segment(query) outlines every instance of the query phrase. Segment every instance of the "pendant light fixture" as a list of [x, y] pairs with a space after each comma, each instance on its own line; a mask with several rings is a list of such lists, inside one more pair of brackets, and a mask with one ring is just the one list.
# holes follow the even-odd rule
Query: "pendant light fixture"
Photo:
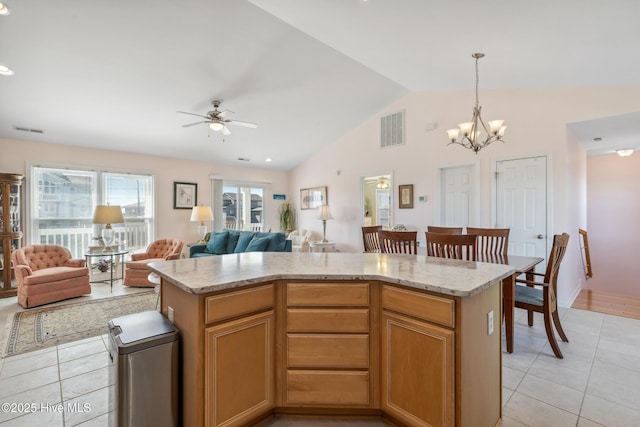
[[489, 127], [486, 126], [481, 116], [481, 109], [478, 98], [478, 83], [479, 79], [478, 66], [478, 60], [485, 55], [482, 53], [474, 53], [472, 56], [475, 60], [476, 81], [475, 92], [475, 105], [473, 109], [473, 116], [470, 122], [460, 123], [457, 129], [451, 129], [447, 130], [448, 135], [450, 140], [450, 144], [458, 144], [464, 147], [472, 150], [476, 153], [493, 142], [498, 140], [502, 141], [506, 128], [503, 124], [505, 120], [492, 120], [488, 122]]

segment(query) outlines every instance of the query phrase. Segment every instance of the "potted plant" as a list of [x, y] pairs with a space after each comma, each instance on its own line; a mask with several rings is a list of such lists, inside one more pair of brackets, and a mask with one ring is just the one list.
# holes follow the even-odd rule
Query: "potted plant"
[[284, 202], [279, 208], [280, 228], [283, 231], [289, 232], [295, 229], [296, 223], [296, 213], [295, 208], [292, 203], [288, 202]]

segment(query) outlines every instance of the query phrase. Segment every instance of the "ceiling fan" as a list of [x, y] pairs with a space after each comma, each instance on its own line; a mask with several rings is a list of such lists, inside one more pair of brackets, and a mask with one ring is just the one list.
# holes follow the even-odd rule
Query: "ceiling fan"
[[210, 128], [215, 131], [220, 131], [225, 135], [232, 134], [226, 126], [226, 124], [230, 124], [252, 128], [257, 128], [257, 124], [254, 123], [228, 119], [227, 116], [235, 113], [229, 110], [225, 110], [221, 111], [218, 109], [221, 103], [221, 101], [216, 100], [212, 102], [213, 110], [208, 112], [204, 115], [181, 111], [176, 111], [179, 113], [197, 116], [207, 119], [207, 120], [195, 122], [193, 123], [182, 125], [182, 127], [188, 127], [203, 123], [207, 123]]

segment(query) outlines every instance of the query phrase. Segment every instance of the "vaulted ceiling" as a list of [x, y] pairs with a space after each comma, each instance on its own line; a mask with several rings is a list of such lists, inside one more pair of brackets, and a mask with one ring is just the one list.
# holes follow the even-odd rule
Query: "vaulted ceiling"
[[[0, 17], [0, 63], [13, 68], [14, 76], [0, 76], [0, 137], [145, 153], [212, 162], [289, 170], [410, 91], [472, 89], [474, 85], [472, 52], [484, 52], [487, 56], [481, 61], [481, 88], [515, 88], [640, 85], [640, 58], [636, 54], [640, 41], [640, 3], [635, 0], [542, 0], [535, 2], [500, 0], [446, 2], [431, 0], [282, 0], [80, 1], [6, 0], [12, 14]], [[181, 126], [199, 118], [175, 113], [179, 110], [205, 115], [215, 98], [223, 101], [221, 108], [236, 112], [230, 118], [259, 124], [257, 129], [229, 125], [232, 134], [226, 137], [202, 124], [185, 128]], [[608, 122], [593, 130], [594, 123], [572, 125], [575, 133], [588, 143]], [[629, 132], [640, 135], [640, 119], [632, 115]], [[15, 128], [44, 130], [43, 134], [21, 131]]]

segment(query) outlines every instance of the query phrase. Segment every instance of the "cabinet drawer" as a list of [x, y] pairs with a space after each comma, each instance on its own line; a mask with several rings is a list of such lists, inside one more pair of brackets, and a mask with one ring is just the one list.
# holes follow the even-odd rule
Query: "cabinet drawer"
[[369, 306], [369, 283], [341, 283], [323, 282], [321, 283], [287, 283], [287, 306]]
[[287, 309], [287, 310], [287, 332], [306, 332], [329, 333], [336, 332], [369, 333], [369, 309]]
[[205, 319], [206, 323], [210, 323], [259, 311], [272, 308], [275, 301], [274, 285], [270, 284], [254, 288], [248, 289], [207, 297], [205, 301]]
[[289, 368], [369, 368], [369, 336], [358, 334], [339, 335], [325, 334], [287, 334], [287, 364]]
[[369, 405], [369, 372], [333, 371], [287, 371], [286, 404], [321, 404], [338, 405], [342, 404], [361, 405]]
[[452, 300], [402, 289], [388, 286], [383, 286], [382, 295], [382, 302], [383, 308], [388, 309], [453, 328], [455, 325], [455, 302]]

